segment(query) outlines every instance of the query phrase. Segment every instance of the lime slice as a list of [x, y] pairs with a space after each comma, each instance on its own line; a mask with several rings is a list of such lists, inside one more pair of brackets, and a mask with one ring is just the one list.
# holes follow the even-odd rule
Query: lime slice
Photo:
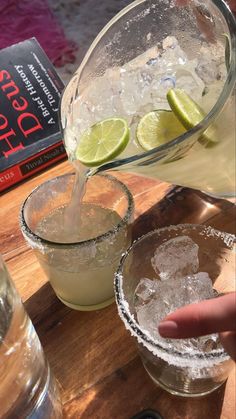
[[136, 133], [137, 139], [139, 143], [144, 150], [150, 150], [174, 139], [186, 131], [182, 125], [171, 111], [163, 110], [155, 110], [150, 112], [143, 116], [138, 125]]
[[118, 156], [125, 148], [129, 140], [129, 129], [126, 121], [121, 118], [109, 118], [95, 124], [83, 133], [76, 150], [76, 158], [82, 163], [87, 166], [98, 166], [111, 160]]
[[[203, 120], [206, 115], [200, 106], [186, 93], [180, 89], [170, 89], [167, 94], [167, 99], [170, 106], [173, 112], [178, 119], [187, 130], [191, 129]], [[212, 127], [210, 127], [204, 132], [199, 140], [202, 143], [207, 145], [209, 144], [218, 142], [216, 134], [216, 130]]]

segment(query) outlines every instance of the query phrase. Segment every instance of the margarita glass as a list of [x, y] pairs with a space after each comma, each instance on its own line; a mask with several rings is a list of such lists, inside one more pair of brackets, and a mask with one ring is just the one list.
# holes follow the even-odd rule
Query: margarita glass
[[[225, 197], [235, 196], [235, 93], [236, 27], [235, 18], [226, 3], [220, 0], [196, 0], [186, 1], [184, 6], [179, 6], [175, 0], [136, 0], [114, 17], [95, 39], [79, 68], [64, 91], [61, 103], [61, 121], [65, 145], [69, 159], [75, 162], [78, 157], [76, 152], [83, 134], [95, 124], [107, 118], [119, 117], [126, 120], [130, 130], [130, 139], [126, 148], [111, 161], [87, 169], [89, 174], [108, 169], [132, 171], [138, 174], [154, 177], [176, 184], [202, 190], [210, 194]], [[140, 121], [146, 114], [154, 110], [170, 110], [170, 105], [165, 96], [171, 88], [183, 89], [203, 110], [205, 117], [193, 127], [166, 142], [161, 139], [153, 149], [145, 151], [137, 140], [137, 128]], [[200, 139], [210, 135], [211, 141], [206, 145]], [[149, 133], [147, 127], [145, 143], [149, 142]]]
[[[167, 305], [168, 293], [170, 293], [171, 303], [175, 304], [178, 298], [186, 299], [186, 287], [182, 292], [178, 291], [182, 278], [178, 281], [175, 276], [170, 280], [162, 281], [154, 270], [152, 259], [157, 249], [171, 239], [187, 237], [199, 246], [198, 256], [199, 260], [199, 272], [207, 272], [215, 290], [219, 294], [235, 290], [234, 276], [235, 272], [235, 236], [230, 234], [218, 231], [202, 225], [183, 224], [164, 228], [150, 232], [134, 242], [126, 254], [122, 258], [115, 280], [115, 295], [119, 314], [125, 325], [135, 339], [144, 366], [149, 375], [156, 384], [173, 394], [189, 397], [201, 396], [210, 393], [224, 383], [233, 365], [232, 361], [221, 345], [214, 346], [214, 339], [209, 336], [205, 339], [203, 349], [199, 349], [198, 342], [194, 341], [194, 346], [185, 340], [168, 340], [156, 335], [158, 327], [158, 323], [154, 321], [154, 332], [150, 331], [149, 327], [156, 315], [165, 317], [166, 313], [162, 312], [163, 306]], [[151, 285], [155, 281], [160, 284], [166, 283], [165, 293], [160, 304], [162, 308], [158, 307], [159, 303], [155, 301], [154, 312], [150, 314], [150, 319], [146, 318], [146, 326], [141, 325], [136, 303], [137, 287], [141, 280], [149, 281]], [[150, 298], [153, 291], [150, 284], [150, 294], [147, 294], [148, 289], [143, 290], [146, 298]], [[195, 286], [192, 287], [191, 294], [195, 293]], [[184, 254], [189, 261], [189, 252]], [[173, 268], [173, 263], [169, 265], [170, 272]], [[143, 308], [149, 301], [143, 301]], [[230, 281], [227, 285], [226, 278]], [[175, 280], [177, 285], [172, 285]], [[170, 286], [168, 281], [172, 281]], [[167, 252], [165, 262], [168, 256]], [[203, 281], [205, 285], [205, 277]]]
[[114, 177], [109, 175], [96, 175], [87, 182], [87, 187], [82, 202], [73, 201], [74, 174], [69, 174], [49, 180], [35, 189], [28, 197], [23, 204], [20, 216], [21, 229], [26, 240], [33, 249], [57, 296], [63, 303], [72, 308], [85, 311], [100, 309], [114, 302], [113, 280], [121, 255], [131, 243], [131, 236], [130, 225], [133, 214], [133, 198], [126, 186]]

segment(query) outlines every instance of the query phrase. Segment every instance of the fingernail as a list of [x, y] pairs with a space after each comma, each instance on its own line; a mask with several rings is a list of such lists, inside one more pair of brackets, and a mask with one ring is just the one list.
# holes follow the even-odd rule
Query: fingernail
[[176, 322], [168, 320], [164, 321], [163, 321], [159, 324], [158, 329], [161, 336], [166, 337], [172, 338], [176, 337], [178, 333], [178, 326]]

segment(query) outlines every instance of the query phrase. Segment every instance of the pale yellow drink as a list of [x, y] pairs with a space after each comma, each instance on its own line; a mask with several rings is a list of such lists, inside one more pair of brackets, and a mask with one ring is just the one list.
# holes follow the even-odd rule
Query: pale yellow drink
[[[197, 141], [197, 135], [195, 135], [196, 140], [192, 146], [192, 143], [180, 145], [174, 149], [161, 161], [145, 166], [127, 166], [126, 170], [150, 177], [160, 179], [175, 184], [201, 190], [214, 196], [225, 197], [231, 197], [235, 196], [236, 186], [236, 163], [235, 159], [236, 151], [236, 121], [235, 112], [236, 112], [235, 101], [236, 97], [232, 96], [231, 100], [229, 100], [223, 112], [214, 122], [214, 128], [219, 141], [211, 147], [204, 147], [201, 143]], [[203, 108], [207, 109], [207, 103], [205, 103], [203, 97], [202, 104]]]
[[[40, 263], [46, 274], [59, 299], [68, 306], [80, 310], [92, 310], [98, 308], [102, 308], [108, 305], [114, 300], [113, 293], [113, 278], [119, 262], [122, 253], [129, 247], [131, 238], [127, 224], [123, 223], [121, 218], [116, 211], [92, 204], [82, 204], [80, 208], [80, 219], [79, 226], [74, 224], [74, 231], [65, 227], [65, 207], [61, 207], [55, 210], [40, 221], [37, 226], [36, 230], [36, 234], [45, 239], [55, 243], [60, 243], [63, 247], [63, 243], [70, 244], [71, 248], [69, 253], [61, 251], [59, 256], [55, 247], [51, 260], [39, 258]], [[76, 243], [77, 248], [76, 255], [73, 255], [73, 243]], [[71, 220], [71, 227], [73, 224], [73, 220]]]

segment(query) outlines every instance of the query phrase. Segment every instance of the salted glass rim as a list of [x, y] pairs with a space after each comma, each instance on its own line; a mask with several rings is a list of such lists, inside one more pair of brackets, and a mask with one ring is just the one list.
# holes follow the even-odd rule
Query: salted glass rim
[[67, 177], [75, 176], [75, 173], [68, 173], [61, 175], [57, 176], [46, 181], [32, 190], [23, 203], [20, 210], [20, 225], [22, 233], [35, 244], [32, 246], [35, 247], [37, 242], [37, 246], [58, 248], [62, 249], [73, 248], [88, 246], [91, 244], [96, 244], [107, 239], [118, 232], [122, 227], [128, 223], [131, 217], [134, 210], [134, 200], [132, 195], [130, 191], [126, 185], [118, 179], [110, 174], [99, 173], [94, 176], [99, 176], [105, 178], [111, 182], [116, 184], [124, 194], [127, 200], [127, 208], [125, 214], [117, 224], [113, 228], [108, 230], [107, 232], [90, 239], [77, 242], [66, 243], [60, 242], [56, 242], [43, 238], [34, 232], [29, 226], [26, 221], [25, 216], [25, 212], [28, 200], [37, 192], [43, 187], [47, 184], [49, 184], [53, 181]]
[[125, 262], [130, 253], [141, 241], [153, 235], [162, 233], [163, 231], [180, 230], [185, 229], [200, 230], [202, 233], [209, 234], [210, 237], [214, 236], [223, 240], [227, 247], [228, 245], [236, 243], [236, 237], [234, 234], [223, 232], [212, 227], [201, 224], [195, 224], [187, 223], [183, 224], [172, 225], [150, 231], [149, 233], [143, 235], [133, 242], [127, 250], [122, 256], [121, 260], [115, 275], [114, 285], [115, 295], [117, 305], [119, 314], [126, 327], [131, 333], [131, 335], [137, 338], [138, 342], [142, 344], [156, 356], [158, 351], [163, 354], [166, 354], [177, 359], [185, 359], [187, 364], [192, 360], [197, 360], [205, 362], [228, 359], [229, 356], [224, 349], [216, 349], [208, 353], [204, 353], [200, 351], [194, 350], [190, 352], [184, 351], [179, 351], [171, 348], [163, 342], [159, 342], [152, 338], [150, 334], [140, 327], [129, 309], [129, 305], [125, 298], [123, 291], [123, 275], [122, 273]]
[[[223, 0], [210, 0], [219, 10], [223, 16], [228, 27], [231, 42], [230, 49], [230, 65], [228, 71], [227, 77], [225, 81], [221, 92], [214, 106], [201, 122], [181, 135], [170, 141], [166, 144], [161, 145], [150, 150], [121, 159], [115, 159], [114, 161], [103, 164], [96, 169], [94, 169], [94, 173], [104, 170], [114, 169], [117, 167], [150, 157], [155, 157], [159, 158], [159, 152], [165, 152], [177, 145], [181, 144], [186, 140], [199, 132], [204, 132], [222, 110], [229, 96], [232, 94], [236, 80], [236, 73], [235, 69], [236, 65], [236, 19], [229, 7]], [[74, 78], [78, 78], [76, 81], [77, 85], [76, 92], [78, 88], [78, 81], [87, 63], [92, 52], [101, 39], [112, 26], [128, 12], [140, 4], [144, 3], [148, 0], [136, 0], [124, 8], [109, 21], [99, 33], [92, 43], [80, 65], [69, 83], [74, 83]], [[63, 132], [66, 128], [66, 122], [68, 111], [64, 112], [64, 117], [65, 123], [63, 128], [62, 117], [63, 100], [67, 87], [63, 91], [61, 98], [59, 110], [60, 120], [60, 125]], [[69, 106], [71, 106], [73, 101], [71, 96], [71, 98]]]

